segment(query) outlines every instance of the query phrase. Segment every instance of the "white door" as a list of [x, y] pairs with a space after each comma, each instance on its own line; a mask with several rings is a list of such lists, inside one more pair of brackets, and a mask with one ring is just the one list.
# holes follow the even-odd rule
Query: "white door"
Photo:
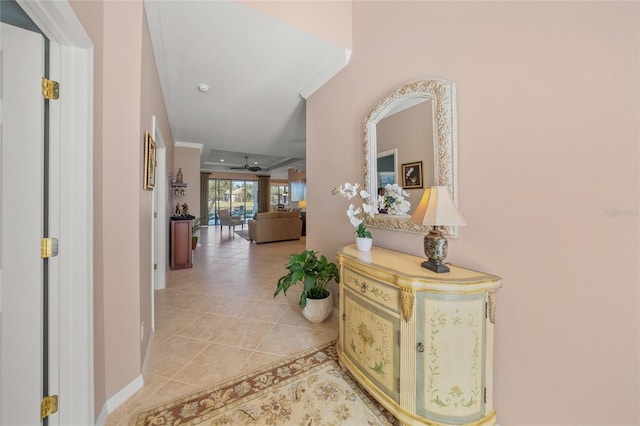
[[0, 113], [0, 189], [0, 354], [0, 425], [36, 425], [40, 423], [40, 403], [42, 396], [43, 330], [42, 290], [43, 280], [43, 262], [40, 258], [40, 241], [43, 235], [43, 196], [44, 190], [43, 167], [43, 100], [40, 87], [44, 69], [44, 41], [41, 35], [1, 23]]

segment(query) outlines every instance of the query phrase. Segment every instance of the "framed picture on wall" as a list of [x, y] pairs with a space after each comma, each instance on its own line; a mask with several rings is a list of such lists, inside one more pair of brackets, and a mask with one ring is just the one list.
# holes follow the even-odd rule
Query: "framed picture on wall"
[[392, 185], [396, 183], [395, 174], [395, 172], [378, 172], [378, 187], [383, 187], [387, 184], [391, 184]]
[[423, 188], [422, 161], [415, 162], [402, 164], [401, 171], [402, 169], [402, 174], [403, 188], [406, 189]]
[[144, 175], [143, 188], [146, 190], [153, 190], [155, 186], [156, 174], [156, 145], [149, 132], [145, 132], [144, 151]]

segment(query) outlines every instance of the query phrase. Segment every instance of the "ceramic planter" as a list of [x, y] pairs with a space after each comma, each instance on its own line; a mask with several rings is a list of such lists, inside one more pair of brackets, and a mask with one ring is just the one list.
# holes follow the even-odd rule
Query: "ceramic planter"
[[333, 301], [331, 296], [331, 292], [329, 290], [329, 295], [323, 299], [315, 299], [307, 298], [307, 302], [305, 307], [302, 311], [304, 317], [308, 320], [313, 323], [319, 323], [325, 320], [330, 314], [333, 307]]
[[356, 246], [359, 251], [370, 251], [372, 246], [373, 239], [371, 238], [356, 237]]

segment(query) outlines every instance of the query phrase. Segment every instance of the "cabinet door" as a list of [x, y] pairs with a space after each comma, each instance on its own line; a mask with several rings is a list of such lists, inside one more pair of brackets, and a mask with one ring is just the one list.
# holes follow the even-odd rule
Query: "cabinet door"
[[417, 297], [416, 312], [418, 321], [417, 334], [420, 349], [417, 354], [416, 411], [418, 415], [440, 422], [453, 424], [470, 422], [482, 418], [485, 414], [485, 360], [486, 356], [485, 333], [486, 320], [485, 315], [485, 293], [466, 295], [455, 295], [436, 293], [420, 293]]
[[348, 289], [343, 287], [343, 304], [344, 308], [343, 321], [343, 330], [341, 330], [342, 347], [346, 355], [368, 379], [393, 400], [399, 403], [399, 381], [398, 377], [399, 369], [399, 319], [398, 314], [378, 307], [365, 297]]

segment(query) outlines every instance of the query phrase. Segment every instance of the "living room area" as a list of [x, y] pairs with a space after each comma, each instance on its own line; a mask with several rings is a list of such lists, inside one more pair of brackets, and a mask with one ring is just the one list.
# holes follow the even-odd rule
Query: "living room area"
[[[255, 214], [261, 212], [290, 211], [302, 211], [306, 209], [306, 172], [291, 168], [286, 179], [271, 178], [248, 175], [244, 176], [229, 176], [229, 174], [209, 173], [205, 180], [201, 179], [201, 184], [206, 182], [206, 198], [201, 198], [200, 205], [206, 207], [207, 225], [222, 225], [219, 210], [227, 210], [231, 217], [239, 219], [244, 226], [248, 220], [254, 218]], [[260, 180], [264, 178], [269, 179], [261, 188]], [[261, 192], [266, 190], [266, 196]], [[201, 190], [201, 195], [205, 192]]]

